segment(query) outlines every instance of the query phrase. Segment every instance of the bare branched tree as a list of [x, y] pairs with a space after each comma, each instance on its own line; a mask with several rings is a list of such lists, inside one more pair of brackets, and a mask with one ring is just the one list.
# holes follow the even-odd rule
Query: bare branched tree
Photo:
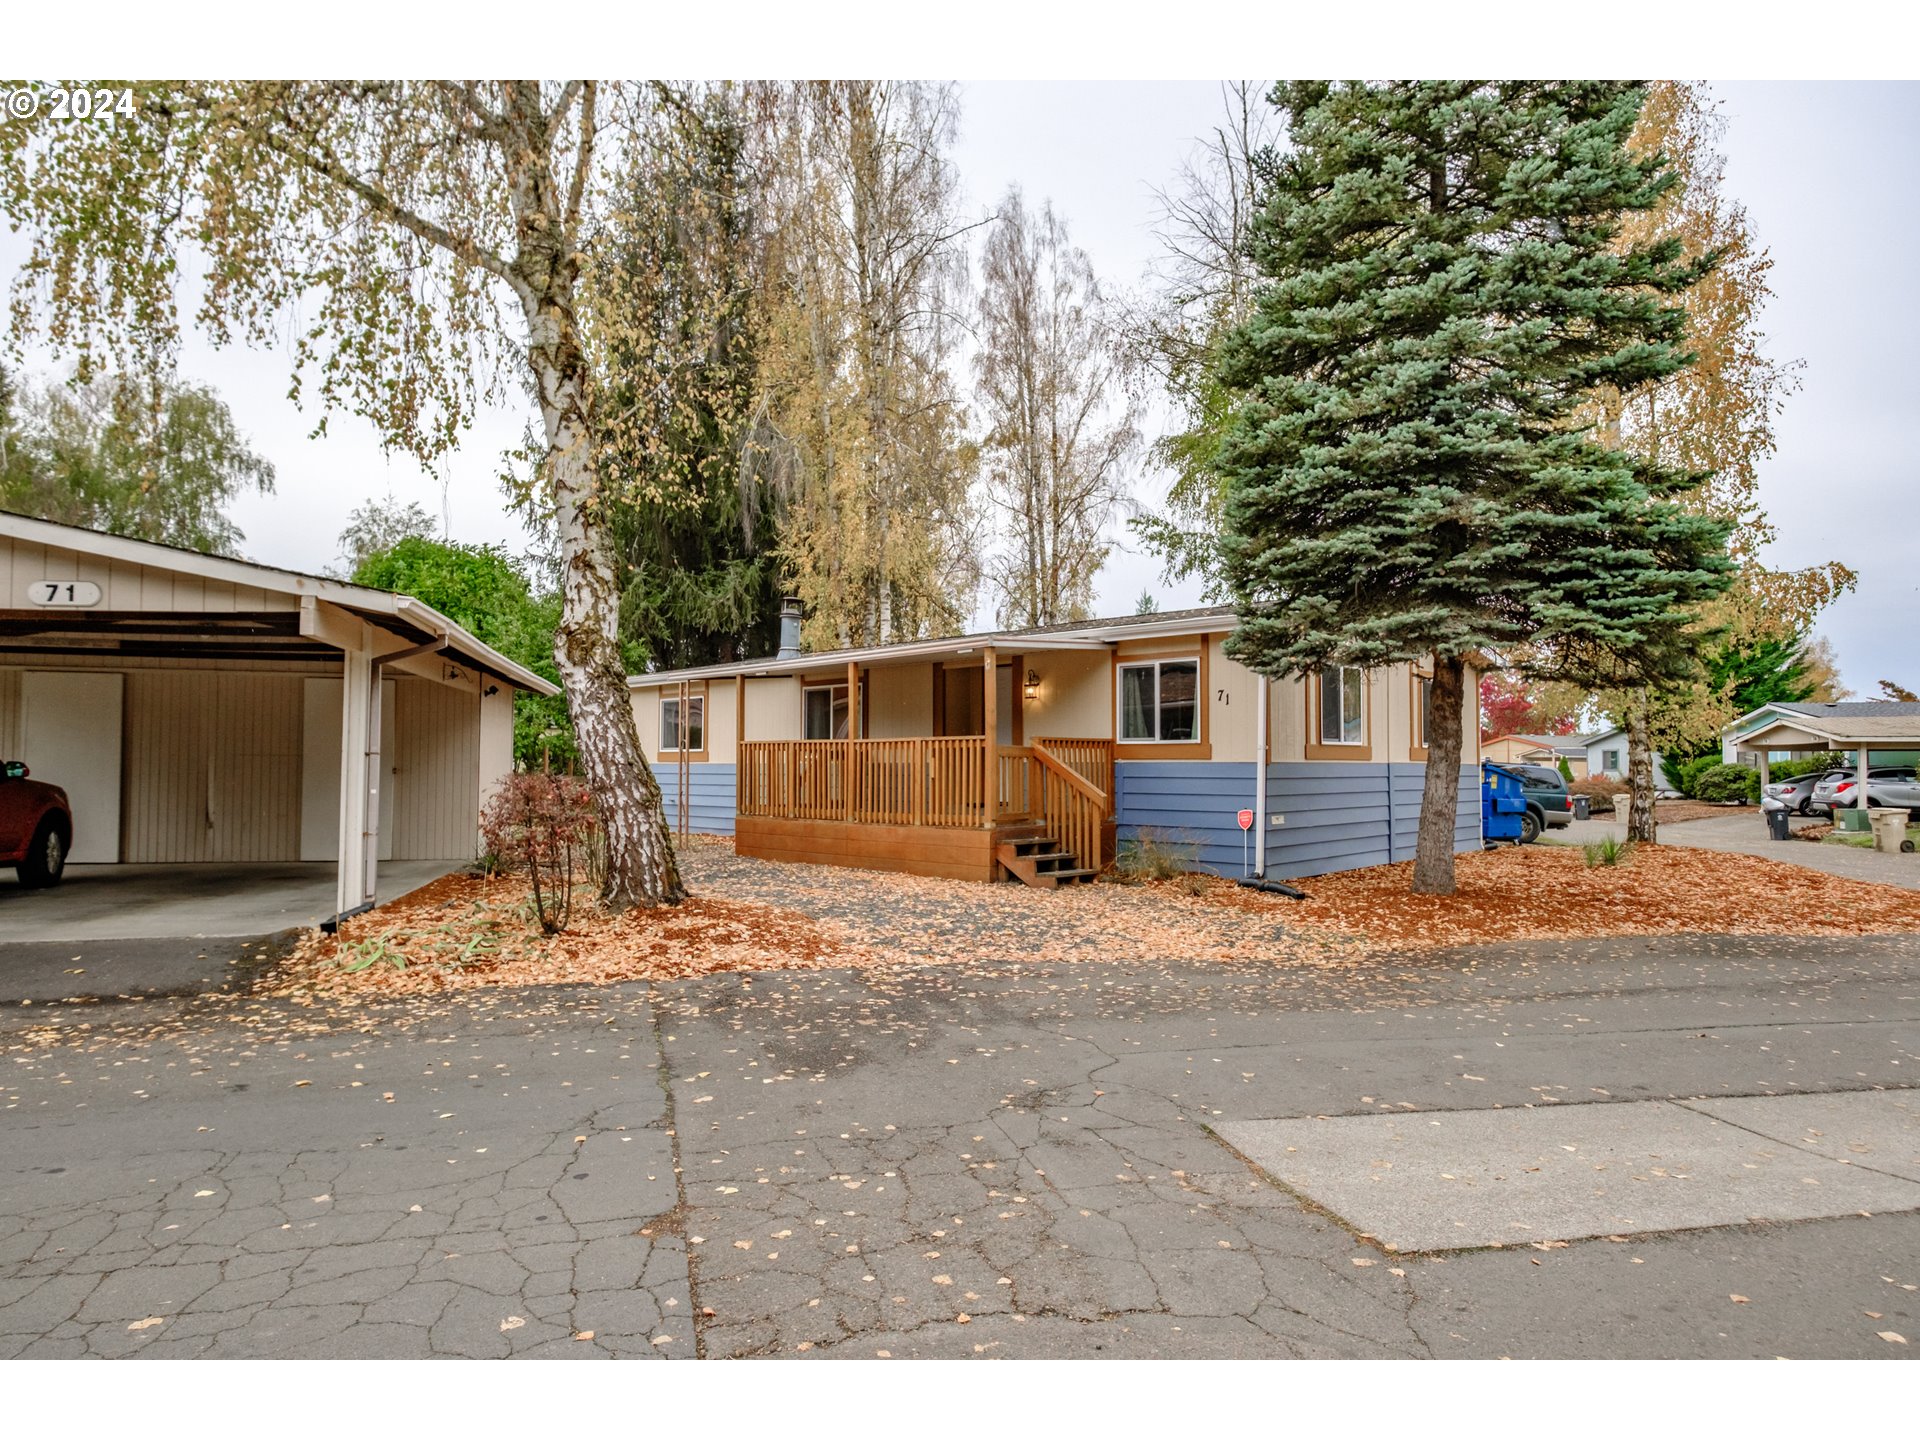
[[1111, 547], [1105, 536], [1108, 523], [1129, 498], [1125, 464], [1139, 447], [1139, 401], [1120, 381], [1123, 356], [1089, 257], [1071, 243], [1067, 225], [1047, 201], [1031, 212], [1017, 187], [1008, 191], [984, 250], [975, 392], [986, 428], [984, 455], [987, 494], [1002, 516], [1006, 548], [991, 561], [988, 574], [1002, 625], [1040, 625], [1087, 616], [1095, 577]]

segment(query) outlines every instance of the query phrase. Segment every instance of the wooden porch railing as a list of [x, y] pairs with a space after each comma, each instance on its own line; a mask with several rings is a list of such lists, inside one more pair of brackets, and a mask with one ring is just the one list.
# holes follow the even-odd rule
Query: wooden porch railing
[[736, 809], [740, 815], [964, 828], [984, 824], [986, 745], [979, 736], [917, 739], [740, 742], [736, 776]]
[[1112, 740], [1038, 737], [1032, 743], [1045, 747], [1058, 760], [1107, 796], [1110, 810], [1114, 789], [1114, 744]]
[[[982, 736], [908, 739], [740, 742], [736, 775], [736, 809], [742, 816], [849, 821], [872, 824], [966, 828], [986, 824], [989, 750]], [[1098, 869], [1108, 861], [1102, 840], [1112, 811], [1112, 745], [1108, 741], [1046, 739], [1027, 746], [994, 746], [991, 779], [996, 788], [995, 821], [1041, 823], [1085, 864]]]
[[1104, 831], [1110, 811], [1110, 792], [1095, 785], [1072, 767], [1053, 747], [1056, 743], [1037, 739], [1031, 748], [1038, 785], [1034, 818], [1059, 840], [1061, 846], [1079, 858], [1081, 864], [1095, 870], [1103, 870], [1109, 857], [1104, 852]]

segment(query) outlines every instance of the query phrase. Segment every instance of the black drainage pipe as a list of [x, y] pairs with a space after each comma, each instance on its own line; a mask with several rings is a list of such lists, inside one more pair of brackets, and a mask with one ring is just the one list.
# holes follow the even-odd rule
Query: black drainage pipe
[[1309, 898], [1306, 893], [1279, 881], [1261, 877], [1242, 877], [1237, 882], [1240, 886], [1281, 895], [1298, 900], [1304, 900]]

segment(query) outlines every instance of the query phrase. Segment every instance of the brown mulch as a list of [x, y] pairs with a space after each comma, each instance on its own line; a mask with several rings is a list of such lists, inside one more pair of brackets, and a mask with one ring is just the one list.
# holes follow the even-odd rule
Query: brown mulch
[[[1456, 893], [1445, 897], [1412, 895], [1410, 862], [1298, 881], [1311, 898], [1299, 902], [1200, 877], [1143, 885], [1098, 884], [1053, 892], [823, 867], [774, 864], [735, 857], [728, 843], [702, 840], [682, 851], [693, 899], [669, 910], [606, 916], [582, 893], [569, 932], [546, 938], [527, 917], [523, 880], [453, 875], [343, 925], [339, 936], [309, 935], [268, 982], [276, 994], [399, 996], [506, 985], [568, 985], [680, 979], [717, 972], [1085, 962], [1213, 961], [1321, 968], [1346, 967], [1371, 955], [1505, 942], [1703, 933], [1745, 935], [1778, 933], [1783, 895], [1792, 894], [1795, 933], [1828, 936], [1920, 931], [1920, 893], [1839, 877], [1760, 857], [1666, 845], [1634, 847], [1617, 867], [1593, 866], [1573, 847], [1515, 847], [1458, 856]], [[478, 933], [488, 947], [463, 959], [461, 949]]]
[[[1421, 949], [1513, 941], [1710, 933], [1740, 935], [1779, 933], [1783, 906], [1790, 895], [1795, 934], [1837, 936], [1920, 931], [1920, 892], [1839, 877], [1760, 857], [1671, 845], [1633, 846], [1618, 866], [1588, 866], [1583, 851], [1570, 847], [1510, 847], [1458, 857], [1456, 892], [1444, 897], [1410, 894], [1412, 863], [1362, 869], [1299, 883], [1312, 897], [1288, 910], [1289, 929], [1309, 933], [1364, 936], [1374, 949]], [[1217, 896], [1222, 904], [1259, 904], [1265, 897], [1231, 887]]]

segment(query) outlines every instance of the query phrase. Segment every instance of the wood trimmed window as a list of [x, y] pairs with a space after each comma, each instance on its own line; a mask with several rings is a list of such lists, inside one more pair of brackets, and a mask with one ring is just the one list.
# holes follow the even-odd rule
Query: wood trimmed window
[[1409, 757], [1412, 761], [1423, 762], [1429, 758], [1429, 733], [1431, 706], [1432, 677], [1416, 670], [1410, 675], [1410, 700], [1411, 734]]
[[1357, 666], [1326, 667], [1308, 676], [1305, 688], [1307, 705], [1305, 754], [1308, 760], [1370, 761], [1372, 757], [1368, 675]]
[[1208, 734], [1209, 667], [1206, 637], [1198, 637], [1199, 650], [1117, 654], [1112, 669], [1114, 739], [1117, 757], [1141, 759], [1210, 759], [1211, 746]]
[[704, 681], [700, 688], [689, 690], [684, 728], [680, 711], [680, 696], [676, 690], [662, 690], [660, 705], [659, 754], [678, 756], [684, 747], [690, 759], [705, 759], [707, 752], [706, 723], [707, 690]]
[[1122, 663], [1118, 667], [1119, 706], [1116, 738], [1127, 743], [1195, 743], [1200, 737], [1199, 659], [1195, 657]]

